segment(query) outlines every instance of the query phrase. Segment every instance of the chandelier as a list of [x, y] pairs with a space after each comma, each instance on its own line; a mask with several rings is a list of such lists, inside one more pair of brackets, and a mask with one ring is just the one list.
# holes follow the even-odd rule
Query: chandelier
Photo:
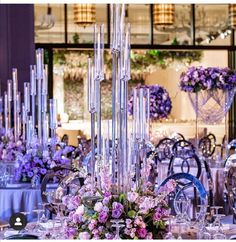
[[174, 24], [174, 4], [154, 4], [153, 9], [153, 23], [155, 28], [158, 29], [161, 25], [161, 27], [170, 26]]
[[74, 4], [74, 23], [80, 25], [78, 26], [83, 26], [84, 28], [95, 23], [96, 17], [96, 13], [95, 4]]
[[236, 4], [229, 4], [229, 26], [234, 29], [235, 27], [236, 29]]
[[54, 28], [55, 23], [55, 19], [53, 15], [52, 14], [52, 9], [48, 3], [47, 9], [47, 13], [41, 17], [41, 19], [40, 24], [35, 26], [35, 30], [47, 30], [52, 28], [53, 26]]

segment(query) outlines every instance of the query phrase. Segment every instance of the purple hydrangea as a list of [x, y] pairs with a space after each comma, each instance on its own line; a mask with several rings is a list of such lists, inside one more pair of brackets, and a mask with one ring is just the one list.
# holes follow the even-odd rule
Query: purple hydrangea
[[213, 90], [215, 89], [230, 90], [236, 87], [236, 72], [229, 69], [230, 68], [225, 68], [209, 67], [205, 68], [201, 66], [197, 67], [190, 67], [187, 71], [182, 73], [180, 77], [180, 89], [186, 92], [193, 92], [195, 93], [201, 90]]
[[[172, 108], [172, 103], [169, 94], [166, 89], [165, 89], [159, 85], [146, 86], [144, 85], [139, 85], [135, 88], [149, 88], [150, 94], [150, 119], [153, 120], [158, 120], [163, 119], [168, 117], [170, 113]], [[133, 115], [133, 94], [132, 94], [129, 101], [128, 106], [128, 108], [129, 114]]]

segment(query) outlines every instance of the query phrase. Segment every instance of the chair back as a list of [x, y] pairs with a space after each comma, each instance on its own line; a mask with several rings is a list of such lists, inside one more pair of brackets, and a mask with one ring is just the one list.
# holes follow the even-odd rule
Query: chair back
[[199, 179], [202, 171], [202, 167], [201, 162], [198, 156], [196, 155], [194, 146], [191, 142], [184, 140], [179, 140], [173, 145], [172, 152], [173, 153], [168, 167], [168, 172], [167, 176], [169, 176], [176, 173], [183, 172], [181, 173], [186, 173], [194, 175], [195, 177]]
[[172, 156], [172, 149], [175, 142], [173, 139], [167, 138], [163, 138], [165, 139], [160, 140], [156, 147], [155, 152], [155, 157], [156, 161], [162, 162], [164, 160], [168, 160], [169, 162]]
[[[207, 197], [207, 193], [204, 187], [200, 181], [199, 179], [192, 175], [187, 173], [176, 173], [166, 178], [160, 185], [157, 189], [157, 193], [168, 181], [172, 179], [176, 181], [177, 185], [174, 192], [170, 197], [173, 203], [173, 207], [175, 214], [180, 214], [180, 211], [177, 202], [182, 196], [186, 198], [189, 196], [188, 189], [193, 188], [191, 189], [196, 189], [198, 196], [200, 204], [201, 205], [199, 214], [196, 218], [196, 222], [203, 218], [206, 214], [207, 207], [208, 203]], [[190, 200], [192, 200], [191, 197]], [[197, 207], [193, 208], [196, 209], [196, 208]], [[185, 181], [187, 180], [188, 182]]]

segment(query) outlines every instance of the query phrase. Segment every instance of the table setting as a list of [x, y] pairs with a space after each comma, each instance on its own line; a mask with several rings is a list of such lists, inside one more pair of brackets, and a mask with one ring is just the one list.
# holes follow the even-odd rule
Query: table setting
[[[104, 24], [94, 26], [94, 56], [88, 58], [87, 71], [88, 75], [87, 108], [90, 115], [91, 135], [84, 146], [79, 143], [77, 147], [68, 144], [67, 137], [61, 140], [57, 134], [57, 99], [49, 99], [48, 90], [48, 68], [44, 61], [44, 49], [36, 49], [36, 64], [30, 66], [30, 82], [24, 82], [23, 101], [18, 90], [17, 70], [13, 68], [12, 79], [7, 82], [7, 88], [0, 100], [0, 239], [79, 239], [83, 240], [92, 239], [169, 239], [231, 239], [236, 236], [235, 211], [236, 198], [235, 187], [235, 152], [230, 156], [228, 150], [233, 147], [234, 143], [219, 145], [226, 152], [215, 153], [216, 141], [212, 133], [201, 137], [196, 136], [194, 142], [189, 141], [180, 133], [164, 138], [155, 146], [150, 140], [150, 121], [167, 118], [172, 108], [171, 98], [165, 88], [158, 85], [153, 86], [139, 85], [134, 88], [131, 96], [128, 95], [128, 85], [131, 78], [131, 61], [130, 24], [125, 24], [125, 4], [112, 4], [111, 32], [112, 92], [112, 124], [102, 125], [101, 92], [101, 83], [104, 79]], [[188, 92], [196, 113], [196, 127], [198, 117], [207, 123], [220, 121], [227, 112], [234, 96], [236, 85], [236, 72], [223, 68], [191, 67], [181, 75], [180, 90]], [[219, 100], [226, 91], [229, 95], [227, 103], [223, 104], [223, 110], [217, 109], [217, 114], [209, 118], [209, 110], [198, 107], [199, 101], [211, 99]], [[11, 218], [16, 212], [26, 216], [27, 224], [25, 228], [18, 230], [11, 225]], [[213, 93], [213, 89], [221, 89], [219, 96]], [[209, 95], [206, 97], [201, 93], [205, 91]], [[128, 113], [133, 121], [128, 122]], [[15, 223], [20, 223], [17, 217]], [[201, 79], [197, 78], [201, 73]], [[83, 148], [89, 144], [89, 148]]]

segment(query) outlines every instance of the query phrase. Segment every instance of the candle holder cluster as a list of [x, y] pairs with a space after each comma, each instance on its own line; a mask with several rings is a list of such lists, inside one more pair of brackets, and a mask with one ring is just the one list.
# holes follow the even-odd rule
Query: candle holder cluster
[[57, 101], [53, 99], [48, 100], [48, 69], [43, 60], [44, 54], [43, 49], [36, 49], [36, 65], [30, 65], [30, 82], [24, 82], [24, 91], [21, 102], [21, 94], [18, 89], [18, 82], [17, 69], [12, 69], [12, 80], [7, 80], [7, 91], [4, 92], [3, 97], [0, 97], [0, 129], [5, 128], [5, 135], [6, 137], [13, 133], [15, 142], [21, 140], [26, 143], [27, 148], [30, 148], [33, 142], [37, 139], [38, 144], [46, 149], [49, 141], [49, 137], [55, 138], [57, 125]]
[[[128, 82], [130, 78], [130, 25], [125, 23], [125, 5], [116, 4], [111, 6], [111, 40], [112, 68], [112, 118], [111, 143], [110, 139], [109, 122], [107, 129], [107, 136], [101, 134], [101, 102], [100, 83], [103, 79], [104, 75], [103, 55], [104, 49], [104, 37], [103, 26], [101, 26], [99, 32], [96, 24], [94, 30], [94, 61], [88, 60], [88, 109], [91, 115], [91, 141], [92, 145], [91, 166], [92, 181], [97, 181], [97, 185], [100, 189], [101, 184], [100, 177], [100, 168], [106, 166], [112, 177], [112, 189], [114, 194], [130, 191], [134, 184], [140, 186], [140, 172], [141, 166], [145, 166], [149, 137], [149, 88], [134, 89], [134, 104], [133, 129], [131, 133], [129, 132], [128, 121]], [[97, 145], [95, 141], [95, 125], [97, 128]]]

